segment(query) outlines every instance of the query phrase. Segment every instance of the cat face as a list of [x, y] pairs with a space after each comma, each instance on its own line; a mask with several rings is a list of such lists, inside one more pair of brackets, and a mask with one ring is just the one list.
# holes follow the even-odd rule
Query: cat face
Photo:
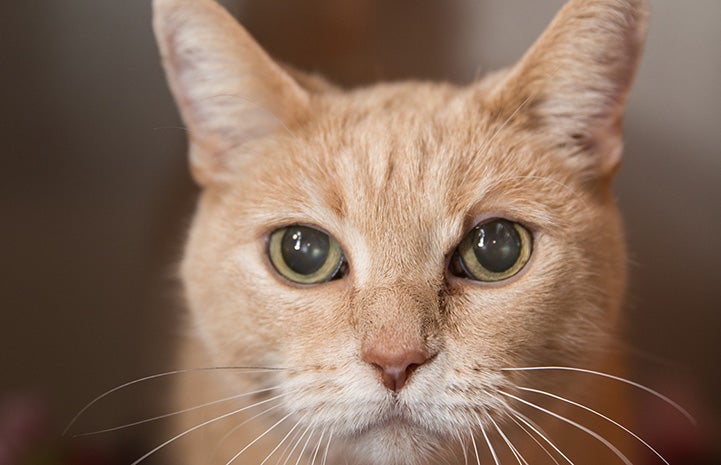
[[641, 45], [644, 15], [642, 6], [620, 1], [571, 2], [517, 66], [466, 87], [416, 82], [380, 85], [347, 91], [274, 63], [224, 11], [209, 1], [156, 0], [156, 27], [169, 79], [191, 134], [191, 161], [195, 177], [204, 188], [187, 246], [182, 273], [193, 324], [213, 360], [219, 366], [264, 366], [284, 369], [257, 382], [283, 392], [283, 409], [302, 423], [331, 433], [371, 463], [415, 463], [453, 438], [464, 437], [519, 408], [498, 392], [513, 392], [513, 375], [503, 369], [543, 365], [591, 364], [616, 324], [625, 284], [625, 258], [620, 219], [609, 187], [620, 156], [620, 113]]

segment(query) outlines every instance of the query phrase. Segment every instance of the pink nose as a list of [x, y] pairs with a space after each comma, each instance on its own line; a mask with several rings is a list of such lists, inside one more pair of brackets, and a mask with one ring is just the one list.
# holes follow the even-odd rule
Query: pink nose
[[378, 370], [381, 376], [382, 383], [390, 390], [397, 393], [404, 387], [413, 372], [420, 366], [426, 362], [429, 358], [426, 352], [414, 349], [394, 351], [378, 349], [374, 347], [368, 347], [362, 350], [361, 356], [363, 360]]

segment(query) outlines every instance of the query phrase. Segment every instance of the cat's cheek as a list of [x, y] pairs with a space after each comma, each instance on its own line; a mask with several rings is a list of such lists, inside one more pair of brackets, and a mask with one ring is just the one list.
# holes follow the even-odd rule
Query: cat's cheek
[[592, 312], [585, 303], [587, 292], [583, 283], [574, 282], [574, 271], [562, 265], [575, 262], [571, 253], [555, 251], [554, 241], [549, 236], [537, 241], [533, 257], [522, 274], [514, 280], [505, 283], [488, 285], [461, 280], [454, 283], [446, 300], [448, 338], [455, 346], [461, 360], [473, 361], [471, 369], [499, 368], [520, 366], [542, 362], [549, 341], [556, 339], [564, 340], [567, 333], [579, 329], [581, 325], [574, 327], [580, 311], [587, 311], [581, 318], [587, 318], [588, 312]]
[[[271, 348], [276, 345], [282, 335], [277, 329], [277, 321], [270, 307], [257, 305], [273, 290], [271, 280], [261, 272], [262, 268], [258, 260], [253, 258], [255, 253], [253, 244], [238, 244], [228, 248], [229, 240], [225, 240], [215, 229], [215, 234], [199, 229], [191, 235], [183, 267], [183, 278], [192, 319], [193, 327], [210, 353], [213, 363], [226, 366], [249, 365], [273, 365], [278, 362]], [[210, 234], [215, 240], [207, 240]]]
[[271, 343], [267, 344], [264, 349], [281, 366], [303, 373], [327, 372], [321, 378], [344, 376], [335, 373], [348, 364], [348, 360], [357, 355], [359, 349], [357, 341], [348, 324], [349, 311], [348, 304], [350, 291], [348, 284], [340, 280], [313, 286], [302, 286], [286, 283], [278, 278], [259, 272], [259, 280], [246, 291], [248, 302], [252, 308], [247, 311], [246, 316], [258, 322], [260, 332], [271, 333]]

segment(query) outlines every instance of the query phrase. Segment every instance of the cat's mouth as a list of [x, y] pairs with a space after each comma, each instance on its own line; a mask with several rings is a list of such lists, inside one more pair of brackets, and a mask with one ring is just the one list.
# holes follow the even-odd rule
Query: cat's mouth
[[393, 411], [384, 418], [380, 420], [378, 424], [382, 426], [396, 426], [400, 427], [405, 426], [415, 426], [416, 422], [412, 419], [408, 413], [404, 413], [400, 411]]
[[379, 451], [383, 451], [383, 457], [377, 457], [376, 463], [434, 463], [422, 461], [423, 457], [433, 450], [441, 450], [445, 435], [432, 429], [411, 411], [397, 404], [361, 430], [349, 436], [354, 449], [366, 452], [369, 448]]
[[371, 422], [370, 428], [377, 429], [383, 429], [388, 428], [400, 430], [408, 428], [423, 428], [422, 424], [417, 417], [407, 405], [394, 396], [393, 401], [379, 417], [375, 422]]

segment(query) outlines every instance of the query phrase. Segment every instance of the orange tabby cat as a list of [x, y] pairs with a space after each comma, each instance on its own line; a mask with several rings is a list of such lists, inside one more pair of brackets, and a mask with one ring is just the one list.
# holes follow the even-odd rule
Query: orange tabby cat
[[347, 90], [275, 63], [222, 8], [210, 0], [154, 0], [155, 28], [170, 85], [189, 131], [192, 172], [203, 189], [181, 270], [190, 312], [190, 335], [182, 350], [187, 367], [237, 367], [186, 375], [179, 388], [180, 408], [236, 396], [194, 411], [177, 435], [178, 464], [280, 463], [375, 464], [490, 463], [543, 465], [567, 461], [580, 465], [631, 463], [638, 438], [587, 409], [593, 409], [620, 420], [625, 409], [623, 385], [595, 374], [557, 368], [578, 367], [593, 371], [623, 372], [622, 361], [605, 350], [616, 329], [624, 295], [626, 262], [622, 226], [610, 186], [622, 155], [621, 113], [641, 52], [646, 26], [645, 0], [571, 0], [517, 65], [467, 86], [408, 81]]

